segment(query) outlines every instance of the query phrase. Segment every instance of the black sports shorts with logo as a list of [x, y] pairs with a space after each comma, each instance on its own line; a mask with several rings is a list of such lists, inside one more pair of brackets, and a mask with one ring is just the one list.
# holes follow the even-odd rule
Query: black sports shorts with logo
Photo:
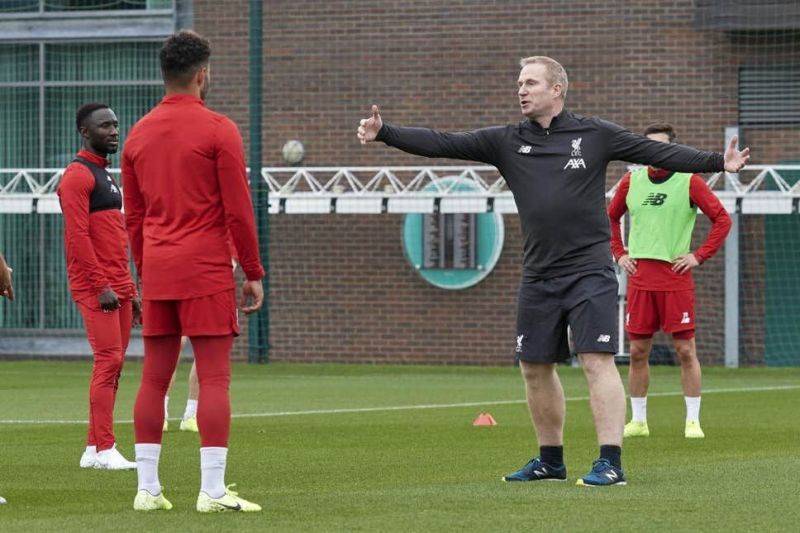
[[567, 361], [570, 357], [567, 326], [571, 328], [574, 350], [578, 353], [589, 353], [593, 352], [617, 354], [617, 314], [618, 280], [612, 268], [571, 274], [549, 279], [525, 280], [521, 283], [518, 296], [517, 336], [516, 355], [519, 360], [538, 363], [554, 363]]

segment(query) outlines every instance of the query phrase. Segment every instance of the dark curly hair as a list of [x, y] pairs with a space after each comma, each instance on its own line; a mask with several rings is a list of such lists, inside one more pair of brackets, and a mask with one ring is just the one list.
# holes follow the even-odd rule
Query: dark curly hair
[[211, 51], [209, 41], [194, 31], [188, 30], [182, 30], [169, 37], [165, 42], [160, 51], [160, 59], [162, 75], [165, 82], [173, 82], [182, 85], [186, 85], [197, 71], [208, 64]]
[[80, 128], [84, 126], [85, 120], [95, 111], [101, 109], [110, 109], [110, 105], [100, 102], [91, 102], [82, 105], [77, 109], [76, 114], [76, 129], [80, 132]]
[[670, 142], [674, 142], [677, 136], [673, 126], [667, 123], [656, 123], [652, 124], [645, 129], [643, 135], [647, 136], [651, 134], [656, 134], [660, 133], [667, 134]]

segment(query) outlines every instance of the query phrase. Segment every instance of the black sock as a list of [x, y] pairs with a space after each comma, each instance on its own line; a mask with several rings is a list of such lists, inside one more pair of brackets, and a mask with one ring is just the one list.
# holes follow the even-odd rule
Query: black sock
[[621, 447], [613, 445], [600, 445], [600, 459], [606, 459], [614, 466], [621, 469]]
[[540, 446], [540, 455], [542, 462], [543, 462], [549, 465], [558, 467], [563, 465], [563, 446]]

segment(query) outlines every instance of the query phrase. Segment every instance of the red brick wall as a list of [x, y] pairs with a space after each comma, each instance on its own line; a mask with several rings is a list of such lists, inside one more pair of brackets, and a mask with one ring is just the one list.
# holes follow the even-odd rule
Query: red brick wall
[[[674, 123], [681, 142], [706, 149], [721, 149], [724, 127], [737, 122], [737, 61], [761, 54], [755, 45], [738, 42], [722, 31], [694, 31], [692, 0], [534, 2], [385, 0], [272, 0], [264, 3], [264, 165], [281, 165], [280, 148], [287, 139], [301, 139], [307, 148], [306, 165], [385, 165], [449, 163], [416, 158], [381, 145], [360, 147], [353, 131], [372, 103], [381, 104], [385, 121], [457, 131], [520, 120], [515, 94], [518, 58], [529, 55], [550, 55], [565, 65], [571, 78], [567, 106], [578, 113], [602, 116], [638, 132], [654, 120]], [[518, 223], [506, 216], [506, 245], [496, 270], [476, 288], [452, 292], [430, 287], [413, 272], [403, 257], [399, 216], [325, 216], [281, 215], [271, 217], [270, 297], [272, 360], [303, 360], [510, 363], [515, 331], [515, 295], [521, 254]], [[212, 107], [231, 115], [247, 132], [247, 0], [194, 2], [196, 28], [210, 38], [214, 47]], [[723, 259], [721, 254], [697, 272], [700, 355], [705, 362], [723, 361]], [[780, 152], [761, 147], [771, 140], [752, 137], [755, 163]], [[624, 171], [617, 162], [609, 168], [609, 184]], [[708, 224], [698, 223], [696, 241], [707, 233]]]

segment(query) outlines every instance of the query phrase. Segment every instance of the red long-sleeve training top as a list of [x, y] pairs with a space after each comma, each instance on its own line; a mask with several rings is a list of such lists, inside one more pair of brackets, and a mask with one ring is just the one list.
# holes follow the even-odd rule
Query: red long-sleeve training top
[[[701, 264], [713, 256], [723, 244], [732, 224], [730, 217], [722, 204], [700, 175], [693, 174], [690, 181], [690, 201], [702, 211], [712, 222], [712, 227], [703, 245], [692, 253]], [[694, 286], [691, 270], [684, 274], [679, 274], [671, 270], [672, 264], [668, 262], [654, 259], [637, 259], [637, 270], [629, 279], [629, 285], [633, 288], [644, 290], [661, 291], [692, 290]], [[616, 262], [627, 253], [622, 241], [620, 220], [627, 210], [626, 200], [630, 184], [630, 173], [625, 173], [609, 205], [608, 210], [611, 226], [611, 248]], [[673, 174], [669, 171], [648, 167], [648, 176], [655, 181], [663, 181]]]
[[123, 152], [122, 164], [125, 219], [134, 259], [142, 284], [142, 298], [150, 300], [170, 300], [196, 298], [233, 288], [234, 280], [231, 270], [231, 254], [226, 243], [226, 230], [230, 233], [241, 266], [248, 280], [259, 280], [265, 275], [260, 259], [251, 198], [247, 180], [241, 135], [233, 121], [206, 108], [202, 100], [190, 95], [167, 95], [154, 109], [137, 122], [128, 135]]
[[[92, 299], [108, 288], [113, 289], [122, 300], [132, 298], [137, 292], [129, 270], [127, 239], [121, 209], [121, 201], [116, 201], [116, 209], [107, 202], [115, 195], [119, 197], [117, 185], [110, 176], [106, 175], [99, 181], [84, 163], [72, 162], [64, 171], [57, 190], [64, 219], [64, 231], [66, 262], [71, 293], [75, 301]], [[86, 150], [80, 150], [77, 156], [103, 169], [110, 164], [106, 159]]]

